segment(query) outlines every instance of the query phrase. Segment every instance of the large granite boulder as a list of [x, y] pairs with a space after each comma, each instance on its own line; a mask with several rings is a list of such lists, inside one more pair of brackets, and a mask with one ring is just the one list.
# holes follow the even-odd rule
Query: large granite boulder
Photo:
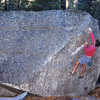
[[76, 61], [77, 60], [84, 55], [84, 48], [80, 49], [85, 42], [86, 41], [90, 43], [88, 44], [91, 44], [91, 40], [90, 35], [88, 29], [90, 26], [93, 30], [93, 32], [96, 39], [100, 39], [98, 24], [96, 20], [91, 17], [88, 13], [77, 11], [73, 11], [51, 10], [53, 11], [34, 12], [16, 11], [4, 12], [0, 12], [0, 77], [0, 81], [4, 84], [8, 85], [12, 87], [33, 93], [42, 96], [54, 96], [65, 95], [74, 96], [85, 95], [90, 91], [94, 89], [97, 80], [100, 72], [100, 67], [99, 69], [100, 61], [100, 52], [98, 47], [98, 49], [92, 59], [93, 59], [93, 63], [92, 67], [86, 66], [86, 71], [85, 75], [83, 79], [78, 79], [77, 76], [81, 74], [82, 68], [80, 64], [80, 66], [77, 70], [77, 71], [74, 77], [68, 76], [69, 72], [72, 71]]

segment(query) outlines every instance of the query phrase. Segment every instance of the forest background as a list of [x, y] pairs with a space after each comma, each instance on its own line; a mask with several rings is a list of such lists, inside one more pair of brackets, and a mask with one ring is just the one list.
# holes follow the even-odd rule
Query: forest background
[[6, 11], [10, 11], [14, 10], [15, 11], [19, 10], [32, 11], [38, 11], [53, 10], [55, 9], [58, 10], [73, 9], [80, 10], [90, 13], [91, 15], [99, 21], [99, 26], [100, 24], [100, 0], [0, 0], [0, 10]]

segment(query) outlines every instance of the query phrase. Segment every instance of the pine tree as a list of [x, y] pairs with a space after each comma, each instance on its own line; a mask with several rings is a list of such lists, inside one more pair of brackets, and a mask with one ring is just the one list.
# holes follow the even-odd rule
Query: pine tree
[[20, 6], [21, 10], [28, 10], [29, 8], [29, 1], [27, 0], [20, 0]]
[[5, 4], [4, 5], [5, 11], [9, 10], [7, 8], [7, 0], [5, 0]]

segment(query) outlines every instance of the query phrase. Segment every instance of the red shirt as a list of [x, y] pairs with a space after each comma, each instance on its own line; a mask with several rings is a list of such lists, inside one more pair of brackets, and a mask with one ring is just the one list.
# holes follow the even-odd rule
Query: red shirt
[[[87, 44], [85, 44], [84, 49], [86, 57], [87, 56], [91, 56], [92, 57], [96, 51], [97, 47], [94, 45], [93, 44], [88, 47], [87, 48]], [[93, 32], [90, 32], [91, 40], [92, 38], [92, 43], [96, 42], [95, 41], [95, 39], [93, 35]]]

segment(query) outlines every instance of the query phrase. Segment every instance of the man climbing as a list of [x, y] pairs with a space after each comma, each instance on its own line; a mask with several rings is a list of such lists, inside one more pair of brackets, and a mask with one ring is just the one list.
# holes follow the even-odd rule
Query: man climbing
[[95, 39], [93, 35], [92, 29], [90, 27], [89, 30], [92, 41], [93, 44], [88, 47], [87, 46], [88, 43], [86, 42], [84, 46], [85, 55], [82, 57], [77, 61], [76, 62], [76, 63], [72, 72], [71, 71], [69, 75], [71, 76], [72, 75], [73, 77], [77, 69], [79, 64], [82, 64], [82, 72], [80, 76], [77, 77], [79, 78], [83, 78], [86, 68], [86, 66], [89, 62], [90, 61], [92, 56], [93, 56], [96, 51], [97, 47], [99, 47], [100, 45], [100, 41], [98, 40], [95, 41]]

